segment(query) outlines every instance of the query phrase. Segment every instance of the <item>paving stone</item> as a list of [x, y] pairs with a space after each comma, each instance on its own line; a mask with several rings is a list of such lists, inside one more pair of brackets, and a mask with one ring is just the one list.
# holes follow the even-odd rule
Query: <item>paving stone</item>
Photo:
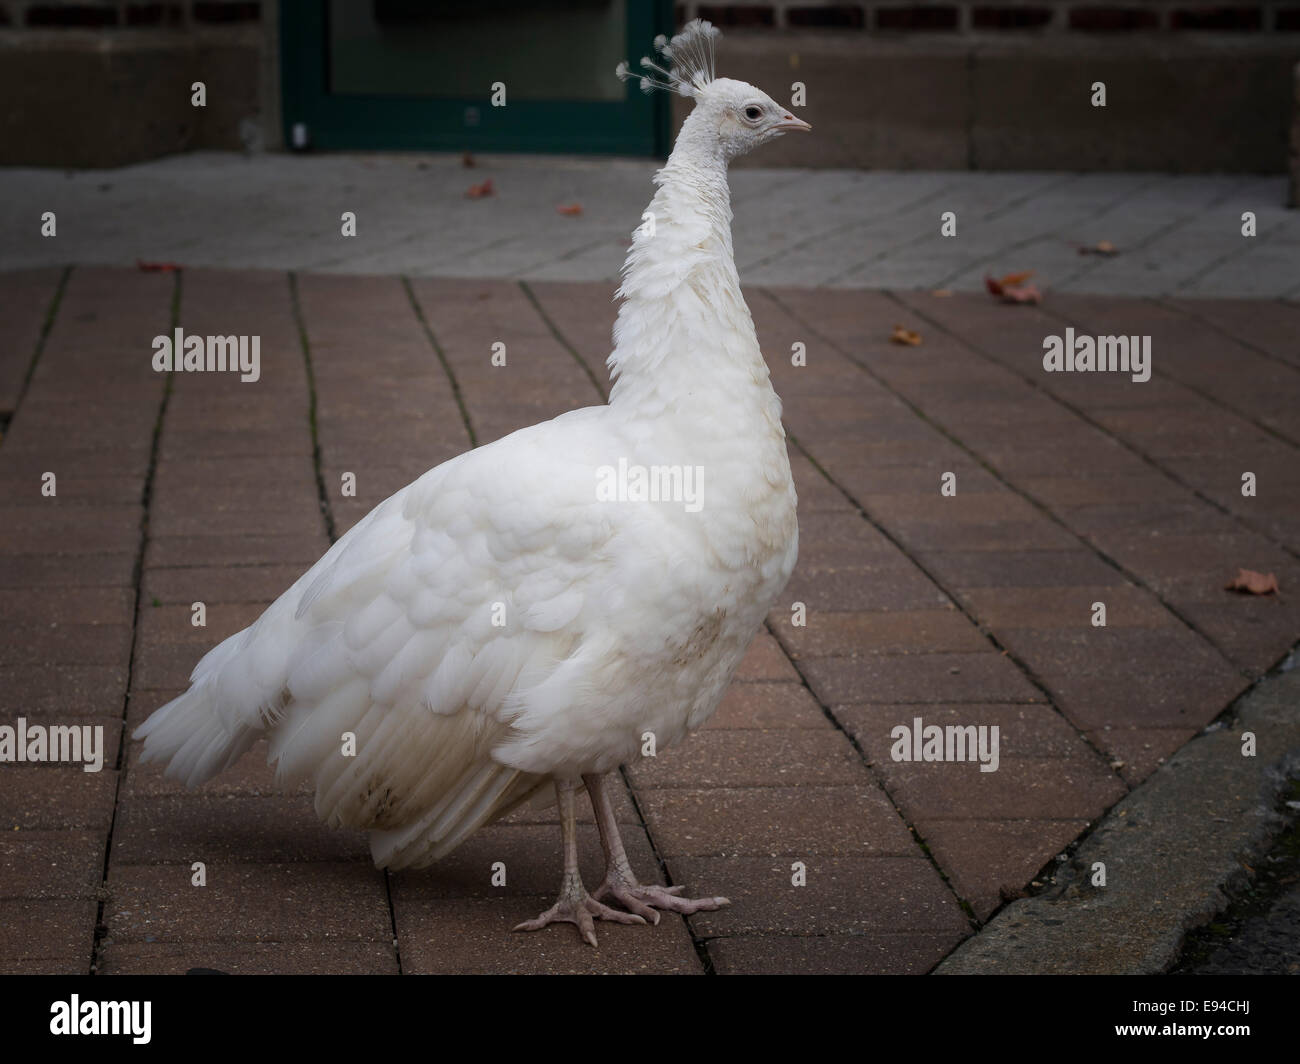
[[830, 568], [861, 565], [870, 561], [872, 555], [893, 553], [896, 548], [875, 528], [858, 513], [822, 513], [800, 514], [800, 556], [803, 563], [810, 568]]
[[85, 625], [132, 624], [135, 596], [131, 589], [124, 587], [87, 587], [83, 588], [32, 588], [0, 590], [0, 612], [10, 623], [23, 625], [78, 624]]
[[793, 886], [793, 860], [781, 858], [680, 858], [672, 862], [674, 878], [728, 898], [732, 904], [716, 911], [698, 913], [691, 918], [695, 934], [706, 939], [756, 933], [824, 934], [917, 931], [966, 931], [970, 926], [958, 903], [927, 859], [918, 852], [912, 857], [833, 858], [815, 857], [800, 861], [807, 885]]
[[736, 788], [769, 786], [855, 784], [866, 780], [860, 759], [844, 736], [832, 730], [784, 729], [775, 732], [746, 730], [703, 731], [652, 758], [644, 757], [627, 767], [632, 783], [639, 793], [650, 787], [717, 787]]
[[[926, 465], [898, 465], [851, 468], [842, 464], [833, 471], [836, 478], [859, 504], [865, 506], [868, 500], [881, 496], [923, 495], [932, 492], [938, 494], [943, 483], [944, 474], [951, 472], [955, 474], [958, 487], [963, 492], [996, 492], [1002, 489], [1000, 483], [985, 470], [966, 457], [953, 460], [935, 461]], [[801, 494], [799, 509], [803, 513], [803, 498]]]
[[[424, 904], [433, 899], [474, 898], [496, 898], [504, 905], [512, 905], [510, 899], [539, 897], [558, 891], [562, 870], [562, 847], [559, 826], [548, 824], [494, 824], [481, 830], [443, 859], [423, 869], [405, 870], [392, 874], [404, 899]], [[636, 876], [644, 883], [662, 883], [656, 858], [642, 827], [626, 825], [620, 831]], [[593, 892], [603, 879], [605, 864], [595, 823], [582, 823], [578, 829], [579, 864], [585, 886]], [[498, 886], [493, 883], [497, 863], [504, 865], [505, 883]]]
[[361, 942], [340, 944], [315, 940], [281, 942], [237, 943], [197, 940], [181, 942], [120, 943], [108, 938], [101, 942], [101, 960], [97, 973], [103, 975], [183, 975], [197, 967], [234, 975], [395, 975], [399, 971], [396, 953], [391, 943]]
[[1007, 491], [972, 492], [959, 490], [957, 495], [943, 498], [937, 490], [923, 494], [889, 495], [869, 495], [862, 502], [874, 519], [882, 523], [912, 551], [960, 550], [1068, 550], [1076, 545], [1077, 539], [1019, 496]]
[[788, 609], [794, 602], [803, 602], [809, 612], [827, 611], [924, 610], [947, 608], [951, 601], [920, 569], [900, 556], [875, 566], [858, 566], [817, 570], [800, 566], [796, 568], [775, 609]]
[[31, 361], [41, 335], [47, 312], [58, 289], [62, 271], [51, 268], [4, 273], [0, 290], [0, 404], [0, 412], [11, 412], [16, 408]]
[[807, 657], [853, 657], [864, 654], [935, 652], [977, 652], [991, 648], [989, 642], [970, 621], [953, 606], [946, 609], [855, 612], [822, 612], [806, 615], [806, 624], [795, 626], [790, 612], [775, 609], [769, 617], [779, 638], [797, 660]]
[[955, 702], [1022, 702], [1043, 701], [1043, 696], [1008, 657], [991, 650], [983, 653], [944, 653], [865, 655], [855, 658], [807, 658], [800, 663], [813, 691], [824, 704], [877, 701], [906, 703]]
[[913, 856], [916, 851], [911, 836], [880, 789], [873, 786], [796, 787], [735, 789], [663, 789], [639, 791], [638, 798], [652, 838], [669, 864], [678, 857], [758, 855], [785, 855], [801, 859], [816, 856]]
[[574, 926], [559, 924], [531, 934], [510, 934], [515, 924], [533, 918], [555, 902], [552, 894], [507, 899], [447, 898], [413, 899], [405, 894], [399, 882], [395, 884], [394, 901], [403, 971], [412, 974], [702, 974], [702, 968], [682, 917], [665, 913], [658, 926], [621, 925], [600, 921], [595, 927], [600, 948], [594, 950], [580, 939]]
[[0, 939], [0, 972], [7, 974], [86, 974], [90, 964], [98, 902], [91, 898], [32, 899], [0, 897], [0, 923], [7, 931]]
[[146, 570], [169, 567], [300, 565], [303, 572], [329, 548], [329, 541], [322, 526], [304, 534], [267, 534], [245, 535], [222, 533], [191, 535], [165, 536], [153, 530], [146, 545], [144, 562]]
[[[143, 437], [133, 446], [116, 446], [111, 451], [98, 446], [84, 447], [67, 445], [56, 431], [52, 429], [39, 440], [33, 439], [29, 445], [11, 431], [6, 435], [0, 467], [6, 476], [30, 485], [23, 493], [8, 498], [10, 503], [54, 511], [81, 510], [85, 508], [60, 505], [59, 496], [66, 502], [68, 494], [64, 486], [70, 482], [125, 478], [142, 487], [149, 467], [150, 451], [148, 438]], [[142, 503], [142, 491], [137, 491], [130, 495], [107, 499], [105, 509]], [[52, 499], [40, 494], [45, 472], [55, 472], [58, 494]], [[151, 409], [150, 417], [156, 417], [156, 411]]]
[[70, 508], [0, 505], [0, 521], [5, 529], [3, 554], [90, 555], [134, 552], [141, 533], [142, 508], [134, 505]]
[[111, 665], [124, 660], [129, 656], [132, 640], [132, 629], [129, 623], [109, 625], [81, 624], [63, 624], [48, 622], [41, 625], [20, 626], [11, 631], [7, 641], [0, 646], [0, 665], [47, 665], [67, 664], [90, 665]]
[[806, 456], [792, 452], [789, 459], [798, 497], [798, 508], [800, 516], [823, 513], [855, 512], [854, 506], [812, 463]]
[[[213, 525], [246, 530], [252, 535], [264, 537], [297, 537], [308, 541], [318, 532], [319, 516], [310, 509], [301, 507], [288, 510], [274, 509], [251, 509], [241, 504], [227, 503], [223, 501], [201, 513], [186, 509], [157, 509], [151, 515], [150, 533], [161, 538], [172, 538], [204, 535]], [[245, 562], [255, 562], [263, 560], [252, 556], [244, 558]]]
[[82, 768], [70, 765], [33, 765], [14, 763], [0, 764], [0, 831], [81, 829], [107, 832], [112, 817], [117, 780], [113, 761], [106, 761], [106, 767], [98, 772], [85, 772]]
[[36, 589], [72, 588], [77, 590], [102, 587], [128, 589], [132, 587], [135, 561], [134, 553], [121, 552], [114, 554], [103, 554], [72, 556], [62, 555], [0, 554], [0, 585], [7, 588]]
[[293, 585], [306, 570], [308, 565], [254, 565], [235, 566], [204, 566], [157, 568], [149, 569], [143, 574], [141, 589], [141, 604], [150, 605], [156, 600], [163, 605], [182, 603], [188, 606], [195, 601], [204, 601], [208, 606], [243, 603], [268, 604]]
[[1112, 759], [1112, 769], [1120, 774], [1130, 786], [1136, 786], [1156, 769], [1163, 760], [1172, 754], [1197, 734], [1194, 728], [1155, 728], [1109, 725], [1097, 728], [1085, 733], [1090, 741]]
[[888, 760], [897, 741], [891, 732], [901, 725], [914, 730], [914, 720], [919, 717], [925, 727], [932, 724], [940, 727], [980, 725], [999, 727], [999, 759], [1022, 758], [1085, 757], [1091, 752], [1073, 725], [1055, 708], [1044, 703], [996, 704], [962, 703], [951, 705], [835, 705], [831, 711], [859, 745], [870, 763]]
[[254, 623], [265, 610], [261, 603], [245, 604], [204, 603], [204, 626], [196, 627], [192, 622], [195, 615], [190, 602], [183, 605], [162, 605], [157, 607], [147, 604], [142, 607], [137, 630], [137, 652], [143, 654], [163, 651], [169, 647], [198, 647], [205, 651]]
[[188, 686], [192, 672], [205, 653], [205, 649], [199, 645], [179, 643], [137, 646], [132, 676], [133, 683], [141, 689], [161, 689], [184, 688]]
[[[0, 497], [32, 506], [47, 506], [68, 510], [78, 510], [116, 504], [138, 504], [143, 502], [145, 479], [143, 475], [117, 475], [83, 476], [65, 473], [57, 476], [57, 496], [47, 498], [39, 495], [41, 481], [29, 475], [0, 471]], [[60, 470], [50, 470], [58, 475]]]
[[920, 975], [928, 972], [967, 935], [964, 931], [919, 933], [878, 933], [866, 935], [790, 936], [771, 935], [718, 938], [707, 943], [717, 974], [817, 975]]
[[391, 943], [392, 933], [382, 874], [367, 862], [232, 863], [208, 862], [205, 886], [193, 886], [191, 862], [137, 866], [112, 862], [103, 916], [111, 939], [122, 944], [211, 942], [236, 943], [315, 941], [342, 943]]
[[1177, 626], [1179, 621], [1149, 592], [1126, 583], [1090, 587], [1002, 587], [966, 589], [963, 593], [963, 600], [980, 621], [996, 632], [1009, 628], [1058, 629], [1078, 629], [1091, 626], [1095, 603], [1100, 602], [1106, 606], [1105, 620], [1108, 628], [1152, 628]]
[[136, 764], [136, 757], [143, 742], [138, 743], [130, 738], [135, 729], [146, 720], [151, 713], [184, 692], [189, 686], [187, 681], [183, 686], [171, 688], [158, 688], [148, 689], [136, 687], [128, 692], [127, 699], [126, 732], [131, 741], [128, 750], [128, 760], [131, 765]]
[[95, 897], [101, 882], [104, 858], [104, 834], [100, 832], [66, 831], [7, 831], [0, 835], [0, 897], [51, 898], [82, 898]]
[[135, 795], [122, 800], [114, 828], [113, 861], [128, 865], [179, 864], [200, 859], [210, 864], [367, 861], [371, 860], [363, 832], [330, 828], [318, 819], [307, 796], [190, 793], [183, 795]]
[[761, 630], [751, 643], [735, 674], [736, 681], [769, 681], [790, 682], [799, 680], [799, 675], [769, 631]]
[[1147, 727], [1199, 727], [1209, 722], [1248, 684], [1244, 677], [1205, 642], [1183, 628], [1133, 629], [1030, 630], [1008, 629], [999, 634], [1008, 647], [1027, 662], [1053, 695], [1055, 702], [1078, 727], [1089, 729], [1105, 724], [1134, 723]]
[[1098, 477], [1055, 475], [1021, 478], [1018, 485], [1030, 495], [1058, 512], [1067, 511], [1072, 507], [1105, 504], [1129, 504], [1185, 498], [1185, 490], [1170, 477], [1153, 470], [1135, 475]]
[[715, 714], [705, 726], [705, 730], [744, 728], [771, 729], [797, 728], [828, 729], [833, 727], [808, 689], [795, 683], [733, 683], [729, 688]]
[[0, 708], [14, 716], [26, 713], [43, 715], [66, 713], [70, 716], [108, 716], [120, 718], [127, 680], [127, 668], [124, 660], [120, 665], [45, 664], [0, 666]]
[[1161, 499], [1148, 502], [1127, 502], [1074, 506], [1065, 511], [1062, 518], [1082, 536], [1097, 543], [1109, 542], [1111, 533], [1135, 530], [1144, 535], [1160, 534], [1161, 530], [1176, 532], [1189, 527], [1201, 528], [1208, 533], [1231, 534], [1235, 529], [1233, 519], [1216, 511], [1205, 502], [1190, 494], [1180, 499]]
[[1078, 585], [1105, 586], [1125, 583], [1123, 575], [1087, 550], [1063, 551], [965, 551], [923, 552], [918, 558], [943, 586], [958, 589], [993, 587], [1061, 587]]
[[[118, 766], [122, 727], [120, 716], [69, 715], [61, 712], [45, 713], [23, 713], [13, 717], [0, 717], [0, 726], [14, 729], [15, 759], [20, 748], [23, 752], [23, 761], [5, 762], [16, 771], [33, 768], [94, 774]], [[35, 728], [41, 729], [40, 738], [33, 738]], [[37, 753], [38, 760], [28, 760], [28, 754]], [[20, 743], [20, 717], [23, 722], [21, 735], [26, 741]]]
[[996, 771], [985, 773], [977, 763], [899, 762], [882, 758], [874, 763], [896, 805], [917, 826], [926, 819], [976, 818], [994, 812], [997, 819], [1094, 819], [1126, 793], [1127, 788], [1096, 754], [1066, 758], [1018, 758], [1003, 760]]
[[169, 419], [165, 423], [159, 446], [159, 458], [162, 463], [199, 456], [210, 459], [264, 458], [269, 455], [282, 459], [311, 456], [314, 450], [310, 434], [298, 424], [265, 428], [227, 428], [220, 425], [186, 424], [178, 419]]
[[1294, 644], [1296, 631], [1300, 626], [1300, 603], [1294, 603], [1289, 595], [1284, 599], [1274, 596], [1262, 597], [1226, 593], [1216, 601], [1189, 601], [1175, 597], [1174, 604], [1180, 614], [1237, 665], [1257, 673], [1267, 672], [1280, 663]]
[[[502, 825], [529, 824], [545, 824], [551, 826], [553, 837], [559, 839], [559, 823], [556, 800], [553, 786], [544, 786], [536, 794], [495, 823]], [[623, 825], [634, 825], [639, 829], [642, 823], [641, 818], [634, 807], [627, 787], [619, 774], [612, 774], [606, 777], [610, 785], [608, 788], [617, 822]], [[580, 794], [576, 802], [575, 815], [580, 824], [595, 824], [590, 803]]]
[[950, 819], [929, 817], [918, 820], [917, 829], [959, 896], [969, 902], [980, 920], [984, 921], [1006, 901], [1017, 896], [1053, 858], [1089, 826], [1088, 819], [1038, 819], [1026, 820], [1004, 817], [993, 819]]
[[1225, 534], [1185, 532], [1174, 534], [1135, 530], [1106, 537], [1103, 544], [1108, 553], [1132, 572], [1140, 573], [1147, 584], [1167, 599], [1192, 599], [1221, 602], [1230, 598], [1224, 594], [1225, 585], [1234, 578], [1239, 567], [1275, 573], [1281, 582], [1293, 583], [1300, 572], [1294, 559], [1280, 548], [1249, 532]]

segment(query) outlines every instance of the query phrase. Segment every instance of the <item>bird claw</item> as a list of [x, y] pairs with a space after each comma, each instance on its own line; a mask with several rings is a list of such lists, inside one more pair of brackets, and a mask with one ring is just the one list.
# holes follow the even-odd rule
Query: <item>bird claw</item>
[[627, 880], [620, 877], [607, 877], [592, 895], [597, 901], [610, 896], [631, 912], [656, 925], [660, 919], [659, 909], [687, 915], [702, 911], [713, 911], [731, 903], [724, 897], [714, 897], [694, 899], [678, 897], [686, 889], [682, 886], [643, 885], [633, 880]]
[[606, 906], [591, 896], [584, 893], [581, 897], [563, 897], [553, 906], [534, 919], [522, 922], [515, 927], [513, 931], [537, 931], [555, 922], [566, 922], [575, 924], [582, 939], [594, 948], [598, 945], [593, 922], [598, 919], [625, 924], [645, 924], [643, 917], [633, 912], [625, 912]]

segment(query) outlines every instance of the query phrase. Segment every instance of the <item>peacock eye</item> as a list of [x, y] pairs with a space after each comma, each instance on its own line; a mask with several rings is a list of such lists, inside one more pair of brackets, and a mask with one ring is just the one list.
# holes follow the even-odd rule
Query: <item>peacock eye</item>
[[761, 115], [761, 110], [759, 107], [751, 105], [745, 109], [745, 115], [749, 120], [754, 121], [758, 119]]

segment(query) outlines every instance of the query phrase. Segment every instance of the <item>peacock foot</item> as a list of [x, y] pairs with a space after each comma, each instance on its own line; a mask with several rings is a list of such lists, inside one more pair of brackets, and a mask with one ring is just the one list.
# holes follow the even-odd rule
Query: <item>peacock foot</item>
[[694, 899], [679, 897], [685, 888], [680, 886], [641, 885], [633, 876], [614, 873], [608, 873], [605, 879], [592, 895], [598, 902], [607, 897], [612, 898], [633, 914], [657, 925], [660, 919], [659, 909], [688, 915], [702, 911], [713, 911], [731, 903], [724, 897], [710, 897]]
[[598, 945], [593, 922], [597, 919], [624, 924], [644, 924], [645, 920], [640, 915], [611, 908], [601, 903], [579, 886], [581, 893], [566, 890], [555, 904], [536, 918], [518, 924], [513, 931], [537, 931], [553, 923], [572, 923], [576, 925], [582, 939], [594, 948]]

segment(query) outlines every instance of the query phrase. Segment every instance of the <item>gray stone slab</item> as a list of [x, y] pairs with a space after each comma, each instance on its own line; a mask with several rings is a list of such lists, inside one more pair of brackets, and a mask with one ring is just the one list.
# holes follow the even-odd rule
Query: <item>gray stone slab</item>
[[[264, 155], [199, 152], [110, 171], [0, 170], [0, 193], [8, 208], [0, 222], [0, 270], [82, 264], [131, 265], [137, 260], [175, 261], [189, 267], [260, 268], [313, 272], [616, 282], [631, 234], [653, 192], [654, 161], [560, 156], [481, 156], [469, 168], [453, 154]], [[984, 275], [1032, 269], [1044, 290], [1139, 295], [1195, 294], [1275, 298], [1295, 292], [1300, 274], [1300, 216], [1285, 210], [1285, 177], [1041, 172], [741, 169], [731, 175], [736, 256], [744, 283], [855, 288], [982, 288]], [[1077, 246], [1105, 240], [1121, 249], [1114, 258], [1078, 256]], [[40, 213], [56, 211], [58, 237], [40, 236]], [[1259, 236], [1241, 237], [1241, 213], [1255, 211]], [[957, 236], [944, 238], [938, 230], [945, 210], [957, 215]], [[496, 195], [470, 200], [467, 189], [491, 178]], [[357, 236], [340, 234], [342, 212], [357, 213]], [[560, 215], [557, 206], [581, 204], [577, 217]]]
[[[1163, 972], [1177, 957], [1186, 931], [1210, 918], [1227, 905], [1225, 888], [1243, 876], [1242, 862], [1249, 863], [1279, 825], [1274, 803], [1287, 775], [1300, 765], [1300, 668], [1268, 678], [1242, 701], [1229, 721], [1187, 744], [1141, 786], [1113, 808], [1066, 863], [1046, 893], [1013, 902], [939, 966], [937, 974], [1146, 974]], [[1243, 734], [1255, 735], [1257, 755], [1243, 757]], [[1105, 865], [1106, 886], [1092, 886], [1093, 869]]]

